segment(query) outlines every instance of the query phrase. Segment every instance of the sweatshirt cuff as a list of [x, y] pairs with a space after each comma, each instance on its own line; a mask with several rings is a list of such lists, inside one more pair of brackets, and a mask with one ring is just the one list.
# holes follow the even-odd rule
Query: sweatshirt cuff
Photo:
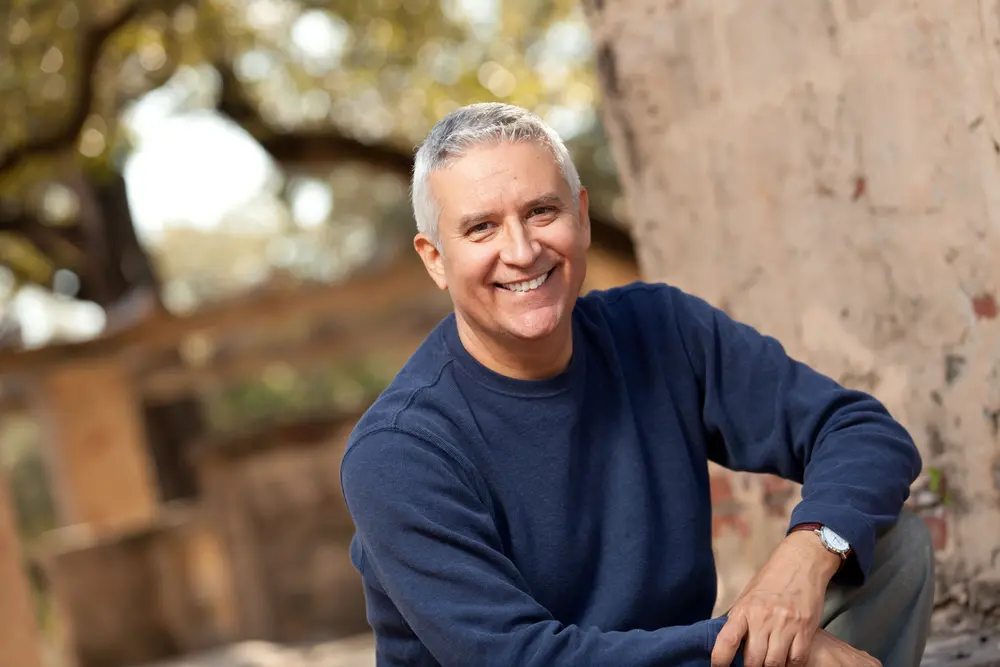
[[861, 586], [867, 578], [872, 563], [876, 540], [876, 532], [863, 515], [845, 506], [835, 506], [807, 501], [802, 501], [792, 512], [788, 530], [799, 524], [808, 523], [819, 523], [828, 527], [842, 537], [850, 544], [851, 553], [844, 565], [833, 579], [839, 583], [852, 586]]
[[[706, 635], [706, 642], [707, 656], [710, 657], [715, 645], [717, 638], [723, 627], [728, 620], [726, 616], [722, 616], [708, 620], [704, 624]], [[743, 656], [742, 651], [737, 651], [736, 655], [730, 667], [744, 667]]]

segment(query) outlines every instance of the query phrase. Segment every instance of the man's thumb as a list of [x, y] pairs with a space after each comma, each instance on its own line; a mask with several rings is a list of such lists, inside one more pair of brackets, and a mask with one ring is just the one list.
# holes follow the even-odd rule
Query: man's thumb
[[730, 616], [717, 637], [711, 656], [712, 667], [730, 667], [748, 630], [747, 620], [742, 614], [738, 613], [734, 616]]

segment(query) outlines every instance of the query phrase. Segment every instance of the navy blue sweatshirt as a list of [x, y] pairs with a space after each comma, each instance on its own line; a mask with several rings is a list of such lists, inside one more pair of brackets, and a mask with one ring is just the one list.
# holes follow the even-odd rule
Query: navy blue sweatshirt
[[861, 584], [870, 566], [877, 533], [894, 522], [922, 463], [909, 435], [871, 395], [849, 390], [787, 356], [779, 342], [735, 321], [702, 300], [662, 284], [638, 284], [580, 297], [573, 313], [573, 358], [563, 374], [540, 381], [515, 380], [492, 372], [473, 359], [461, 344], [452, 315], [436, 328], [357, 425], [342, 463], [342, 488], [357, 529], [350, 554], [364, 581], [369, 620], [376, 634], [377, 665], [467, 667], [634, 667], [706, 665], [724, 618], [710, 618], [716, 599], [708, 460], [732, 469], [774, 474], [805, 484], [789, 525], [820, 521], [849, 540], [856, 555], [842, 576]]

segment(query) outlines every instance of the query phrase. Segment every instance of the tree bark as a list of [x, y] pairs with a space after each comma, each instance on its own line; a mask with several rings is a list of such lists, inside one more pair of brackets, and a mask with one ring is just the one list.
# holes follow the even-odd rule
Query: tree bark
[[64, 151], [76, 141], [92, 110], [97, 91], [98, 65], [106, 45], [118, 31], [133, 21], [157, 11], [169, 14], [184, 4], [185, 0], [136, 0], [130, 4], [122, 5], [104, 21], [89, 26], [80, 39], [76, 55], [82, 76], [77, 89], [69, 102], [66, 116], [60, 124], [42, 135], [29, 137], [20, 144], [8, 147], [0, 155], [0, 176], [17, 168], [27, 160]]
[[912, 431], [940, 501], [923, 511], [937, 543], [945, 592], [957, 583], [973, 612], [984, 614], [1000, 600], [1000, 444], [1000, 375], [998, 297], [1000, 282], [1000, 122], [1000, 4], [994, 0], [956, 5], [924, 0], [843, 0], [686, 3], [657, 0], [589, 1], [586, 8], [595, 39], [606, 122], [634, 223], [640, 265], [646, 278], [667, 281], [703, 297], [783, 342], [790, 353], [847, 385], [873, 392]]
[[93, 301], [111, 311], [136, 290], [148, 291], [158, 303], [159, 283], [156, 272], [145, 250], [137, 238], [130, 210], [124, 178], [118, 172], [110, 172], [98, 178], [80, 179], [75, 185], [81, 204], [77, 225], [81, 228], [87, 260], [81, 279], [81, 288], [78, 298]]
[[[94, 179], [76, 184], [83, 203], [78, 224], [83, 228], [88, 260], [79, 297], [96, 301], [108, 311], [108, 320], [112, 325], [117, 316], [129, 320], [129, 314], [120, 312], [132, 297], [140, 293], [151, 299], [155, 310], [161, 308], [160, 285], [156, 270], [136, 234], [124, 179], [115, 171], [98, 180]], [[142, 406], [148, 447], [155, 466], [159, 496], [162, 501], [195, 497], [198, 491], [194, 470], [187, 458], [188, 446], [204, 433], [205, 421], [200, 401], [194, 396], [183, 396], [163, 404]]]

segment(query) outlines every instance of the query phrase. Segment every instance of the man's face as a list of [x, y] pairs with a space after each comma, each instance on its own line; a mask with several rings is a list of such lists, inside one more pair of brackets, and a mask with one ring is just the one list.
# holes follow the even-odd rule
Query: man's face
[[557, 331], [568, 331], [569, 317], [586, 274], [586, 254], [590, 241], [587, 191], [581, 192], [579, 205], [574, 205], [571, 191], [548, 147], [531, 142], [503, 143], [474, 147], [448, 167], [430, 174], [430, 187], [440, 209], [438, 248], [420, 234], [414, 242], [436, 284], [450, 292], [458, 316], [479, 335], [497, 339], [540, 340]]

